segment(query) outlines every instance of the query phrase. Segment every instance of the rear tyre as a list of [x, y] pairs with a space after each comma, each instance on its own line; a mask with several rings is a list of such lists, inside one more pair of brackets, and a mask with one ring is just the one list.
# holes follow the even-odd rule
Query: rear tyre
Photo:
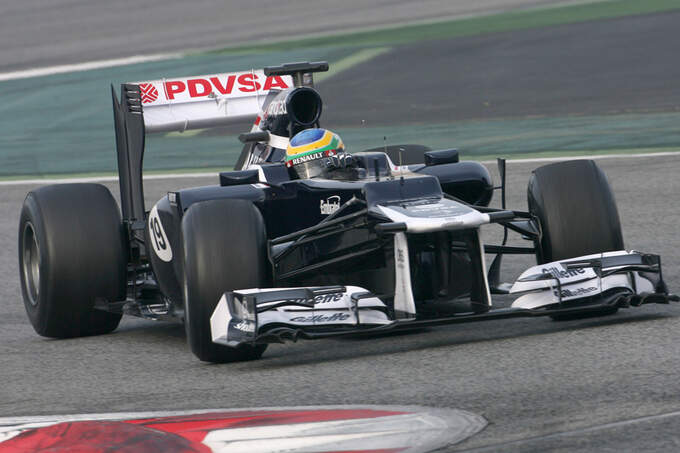
[[201, 361], [223, 363], [259, 359], [268, 345], [247, 345], [237, 348], [220, 345], [212, 342], [210, 326], [210, 318], [223, 293], [230, 290], [263, 287], [268, 280], [266, 262], [266, 236], [264, 222], [260, 213], [251, 201], [223, 199], [207, 201], [192, 205], [186, 212], [182, 221], [182, 229], [184, 268], [184, 282], [185, 328], [190, 349]]
[[106, 187], [98, 184], [61, 184], [41, 187], [29, 193], [24, 202], [20, 218], [18, 243], [20, 276], [24, 304], [30, 321], [37, 333], [45, 337], [63, 338], [102, 334], [113, 331], [118, 325], [122, 315], [94, 309], [95, 299], [101, 298], [111, 302], [125, 299], [126, 281], [126, 256], [121, 218], [115, 201]]
[[[529, 212], [537, 218], [542, 228], [542, 240], [536, 243], [536, 256], [538, 264], [591, 254], [624, 249], [624, 243], [615, 199], [605, 176], [601, 169], [591, 160], [575, 160], [546, 165], [534, 170], [530, 178], [528, 188], [528, 202]], [[552, 316], [553, 320], [563, 320], [584, 317], [608, 315], [616, 312], [617, 308], [608, 308], [598, 312], [586, 315]]]

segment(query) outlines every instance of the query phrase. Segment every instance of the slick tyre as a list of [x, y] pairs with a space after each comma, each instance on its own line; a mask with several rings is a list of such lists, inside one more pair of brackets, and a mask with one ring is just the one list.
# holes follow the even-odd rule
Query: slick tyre
[[[542, 231], [542, 240], [536, 243], [536, 256], [538, 264], [591, 254], [624, 249], [624, 243], [615, 199], [605, 176], [601, 169], [591, 160], [575, 160], [546, 165], [534, 170], [528, 183], [528, 211], [535, 216], [540, 223]], [[609, 308], [589, 316], [598, 316], [616, 313], [617, 308]], [[571, 315], [567, 316], [553, 316], [555, 320], [574, 319], [585, 315]]]
[[235, 289], [265, 287], [268, 280], [266, 262], [266, 237], [263, 217], [250, 200], [208, 200], [192, 205], [186, 212], [182, 221], [182, 236], [184, 267], [183, 293], [185, 310], [185, 328], [190, 349], [201, 361], [223, 363], [259, 359], [268, 345], [248, 345], [238, 348], [234, 348], [213, 343], [210, 328], [210, 318], [219, 300], [224, 292]]
[[36, 332], [44, 337], [65, 338], [109, 333], [118, 326], [122, 315], [94, 309], [95, 299], [99, 298], [109, 301], [124, 300], [126, 287], [126, 256], [121, 218], [115, 201], [106, 187], [98, 184], [62, 184], [41, 187], [30, 192], [25, 199], [20, 217], [18, 240], [20, 278], [24, 304], [30, 321]]

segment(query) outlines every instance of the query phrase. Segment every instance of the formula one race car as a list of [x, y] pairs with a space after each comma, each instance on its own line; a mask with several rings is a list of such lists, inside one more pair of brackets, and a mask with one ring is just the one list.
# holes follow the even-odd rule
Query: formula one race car
[[[494, 187], [488, 170], [480, 163], [460, 161], [456, 149], [432, 150], [406, 145], [349, 154], [338, 135], [319, 127], [323, 101], [313, 87], [313, 73], [329, 69], [326, 63], [293, 63], [257, 71], [122, 84], [120, 102], [112, 87], [122, 214], [108, 189], [98, 184], [66, 184], [41, 187], [28, 194], [20, 217], [19, 256], [24, 301], [29, 318], [38, 334], [50, 337], [68, 337], [108, 333], [116, 328], [123, 313], [154, 319], [183, 320], [191, 349], [202, 361], [223, 362], [260, 358], [268, 343], [472, 321], [525, 316], [569, 317], [612, 313], [619, 308], [679, 300], [667, 292], [658, 255], [624, 250], [616, 205], [604, 174], [592, 160], [557, 162], [534, 170], [528, 185], [528, 212], [505, 209], [505, 164], [499, 159], [501, 187]], [[234, 170], [219, 173], [219, 185], [171, 191], [147, 211], [144, 202], [142, 168], [145, 133], [209, 127], [254, 119], [251, 131], [239, 137], [245, 145]], [[502, 255], [535, 254], [538, 264], [523, 273], [512, 286], [499, 281]], [[479, 232], [493, 223], [505, 231], [501, 244], [485, 244]], [[516, 294], [511, 307], [492, 309], [492, 294]], [[523, 247], [506, 245], [509, 232], [520, 234], [531, 245]], [[488, 207], [495, 189], [501, 189], [501, 208]], [[495, 257], [487, 267], [486, 255]]]

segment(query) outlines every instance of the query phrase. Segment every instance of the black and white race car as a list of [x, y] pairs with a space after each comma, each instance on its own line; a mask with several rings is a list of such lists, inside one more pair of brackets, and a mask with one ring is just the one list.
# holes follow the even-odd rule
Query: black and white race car
[[[502, 209], [488, 207], [495, 188], [488, 171], [480, 163], [460, 161], [456, 150], [429, 150], [405, 145], [356, 153], [346, 160], [331, 154], [320, 160], [329, 172], [309, 178], [299, 177], [284, 162], [291, 138], [302, 131], [319, 127], [323, 101], [313, 87], [313, 73], [329, 69], [324, 63], [293, 63], [255, 71], [122, 84], [120, 102], [112, 87], [122, 214], [110, 192], [99, 184], [63, 184], [40, 187], [27, 195], [20, 218], [19, 256], [24, 303], [32, 325], [41, 336], [68, 337], [108, 333], [116, 328], [123, 313], [154, 319], [184, 321], [191, 350], [203, 361], [224, 362], [260, 358], [268, 343], [472, 321], [527, 316], [570, 317], [614, 313], [618, 308], [676, 301], [662, 280], [660, 256], [625, 250], [615, 202], [605, 176], [592, 160], [578, 160], [550, 164], [534, 170], [528, 185], [528, 212], [505, 209], [505, 164], [500, 159]], [[245, 144], [234, 170], [219, 173], [219, 184], [170, 192], [147, 211], [144, 202], [142, 168], [145, 133], [207, 127], [254, 120], [251, 131], [239, 137]], [[512, 285], [499, 282], [502, 255], [535, 254], [538, 264], [525, 271]], [[501, 244], [484, 244], [480, 232], [492, 227], [505, 230]], [[511, 307], [494, 309], [491, 294], [515, 294]], [[507, 246], [508, 232], [527, 239], [527, 247]]]

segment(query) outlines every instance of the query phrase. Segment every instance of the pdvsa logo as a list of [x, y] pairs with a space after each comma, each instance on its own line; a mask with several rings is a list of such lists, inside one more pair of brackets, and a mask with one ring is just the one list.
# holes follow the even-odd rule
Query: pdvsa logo
[[263, 80], [255, 73], [244, 73], [239, 75], [235, 74], [219, 75], [215, 76], [166, 81], [163, 86], [168, 100], [186, 100], [208, 96], [212, 94], [226, 96], [247, 94], [262, 91], [267, 92], [272, 89], [285, 89], [290, 87], [281, 76], [273, 76], [267, 77]]
[[262, 71], [228, 73], [169, 80], [164, 79], [139, 82], [134, 83], [139, 86], [142, 104], [149, 106], [163, 105], [201, 100], [250, 97], [259, 94], [265, 95], [272, 90], [284, 90], [289, 88], [293, 85], [292, 76], [265, 76]]
[[142, 103], [146, 104], [151, 103], [157, 100], [159, 95], [158, 91], [153, 84], [149, 83], [141, 83], [139, 85]]

